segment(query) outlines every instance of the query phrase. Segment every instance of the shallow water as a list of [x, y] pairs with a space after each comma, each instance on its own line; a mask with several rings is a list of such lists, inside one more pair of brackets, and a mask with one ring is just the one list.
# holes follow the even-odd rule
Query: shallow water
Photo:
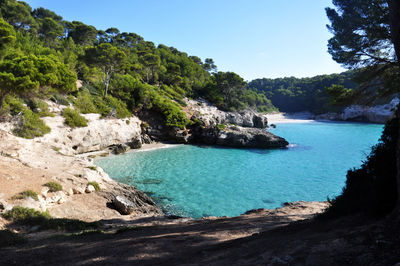
[[205, 216], [234, 216], [256, 208], [273, 208], [281, 206], [283, 202], [303, 200], [310, 201], [321, 201], [339, 194], [344, 184], [347, 170], [361, 165], [372, 145], [376, 144], [383, 129], [382, 125], [354, 123], [334, 123], [313, 122], [309, 123], [278, 124], [277, 128], [270, 131], [284, 137], [291, 143], [288, 149], [265, 150], [251, 149], [237, 149], [183, 145], [165, 149], [129, 153], [96, 160], [96, 164], [101, 167], [114, 179], [127, 184], [131, 184], [148, 193], [164, 210], [173, 214], [197, 218]]

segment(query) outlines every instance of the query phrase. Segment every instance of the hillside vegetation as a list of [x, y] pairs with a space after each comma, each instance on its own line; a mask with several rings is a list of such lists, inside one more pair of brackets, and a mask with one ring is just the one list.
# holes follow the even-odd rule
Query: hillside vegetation
[[348, 71], [339, 74], [323, 75], [307, 78], [299, 78], [291, 77], [272, 79], [262, 78], [264, 79], [256, 79], [250, 82], [247, 86], [253, 91], [264, 94], [281, 112], [294, 112], [309, 111], [315, 113], [321, 113], [340, 110], [344, 106], [349, 105], [354, 100], [351, 92], [359, 86], [353, 80], [355, 77], [355, 71]]
[[[3, 119], [9, 115], [21, 115], [12, 108], [12, 102], [16, 102], [35, 113], [40, 112], [40, 108], [33, 108], [27, 104], [38, 99], [50, 99], [63, 105], [73, 105], [75, 109], [81, 113], [99, 113], [104, 117], [110, 115], [122, 118], [143, 110], [151, 110], [159, 113], [167, 126], [183, 128], [190, 122], [181, 109], [184, 104], [183, 98], [203, 97], [224, 110], [239, 110], [250, 107], [259, 111], [274, 110], [273, 104], [263, 95], [246, 88], [246, 82], [238, 75], [232, 72], [218, 72], [214, 61], [209, 58], [203, 60], [162, 44], [157, 45], [132, 32], [120, 32], [117, 28], [99, 29], [78, 21], [66, 21], [59, 15], [45, 8], [33, 9], [24, 1], [6, 0], [0, 2], [0, 108]], [[19, 135], [30, 137], [42, 135], [48, 130], [38, 130], [35, 134], [23, 132]], [[29, 119], [20, 119], [22, 124], [36, 115], [24, 110], [22, 116]], [[77, 89], [77, 79], [82, 86]]]

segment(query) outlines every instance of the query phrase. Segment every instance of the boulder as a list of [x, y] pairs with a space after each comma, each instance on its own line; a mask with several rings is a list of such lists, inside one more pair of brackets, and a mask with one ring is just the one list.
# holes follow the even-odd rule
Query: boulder
[[96, 191], [93, 185], [88, 185], [85, 190], [86, 193], [91, 193]]
[[152, 142], [151, 138], [148, 136], [150, 135], [144, 134], [142, 136], [142, 143], [147, 144], [151, 144]]
[[116, 209], [122, 214], [127, 215], [131, 214], [134, 210], [136, 206], [135, 205], [133, 202], [122, 196], [116, 196], [113, 201], [113, 203]]
[[73, 190], [73, 194], [83, 194], [84, 193], [84, 189], [80, 187], [76, 187], [71, 190]]
[[142, 143], [140, 139], [141, 138], [137, 138], [133, 139], [128, 145], [130, 146], [130, 148], [134, 149], [138, 149], [142, 147]]
[[130, 147], [128, 145], [124, 144], [117, 144], [112, 146], [112, 153], [117, 155], [120, 154], [125, 153], [126, 151], [130, 150]]

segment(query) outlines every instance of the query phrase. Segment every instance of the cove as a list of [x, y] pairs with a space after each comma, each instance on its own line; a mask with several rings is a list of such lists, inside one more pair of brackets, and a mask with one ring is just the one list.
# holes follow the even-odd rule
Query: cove
[[167, 213], [196, 218], [207, 216], [235, 216], [255, 208], [276, 208], [287, 202], [303, 200], [308, 201], [323, 201], [340, 193], [345, 183], [347, 170], [354, 167], [359, 167], [370, 151], [370, 147], [377, 143], [384, 125], [355, 123], [310, 122], [308, 123], [286, 123], [278, 124], [276, 129], [270, 129], [271, 132], [287, 139], [291, 145], [286, 149], [265, 150], [253, 149], [238, 149], [181, 145], [166, 149], [134, 152], [98, 159], [95, 164], [100, 166], [114, 179], [120, 182], [133, 185], [150, 195]]

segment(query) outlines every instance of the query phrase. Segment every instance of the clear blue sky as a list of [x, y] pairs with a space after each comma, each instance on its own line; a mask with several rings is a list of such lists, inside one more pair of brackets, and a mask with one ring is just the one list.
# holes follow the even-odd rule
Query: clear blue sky
[[104, 30], [110, 27], [115, 27], [123, 31], [136, 33], [143, 36], [145, 40], [174, 47], [191, 55], [195, 55], [203, 59], [208, 58], [213, 58], [220, 71], [234, 71], [247, 80], [264, 77], [271, 78], [288, 76], [305, 77], [321, 74], [335, 73], [345, 71], [342, 67], [332, 60], [327, 51], [327, 41], [331, 36], [326, 27], [328, 20], [325, 14], [324, 8], [332, 5], [330, 0], [192, 0], [70, 0], [66, 1], [52, 0], [28, 0], [27, 2], [34, 8], [41, 6], [54, 11], [68, 21], [77, 20]]

